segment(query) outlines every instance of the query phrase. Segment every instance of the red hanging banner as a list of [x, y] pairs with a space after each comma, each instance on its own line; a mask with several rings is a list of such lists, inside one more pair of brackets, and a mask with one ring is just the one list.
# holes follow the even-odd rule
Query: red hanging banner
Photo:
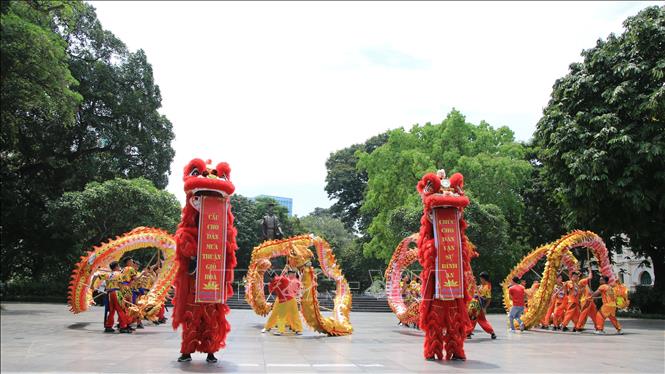
[[196, 279], [195, 302], [200, 303], [223, 303], [225, 299], [225, 282], [226, 246], [228, 199], [212, 196], [202, 196], [200, 205]]
[[433, 216], [435, 239], [435, 243], [437, 250], [437, 257], [435, 275], [436, 280], [434, 298], [444, 300], [449, 300], [463, 298], [464, 294], [461, 235], [459, 224], [459, 210], [452, 207], [438, 207], [433, 209]]

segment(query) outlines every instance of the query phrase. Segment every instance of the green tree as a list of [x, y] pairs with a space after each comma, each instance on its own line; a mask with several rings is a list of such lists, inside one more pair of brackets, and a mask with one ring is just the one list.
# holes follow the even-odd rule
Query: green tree
[[331, 213], [342, 220], [348, 229], [363, 232], [371, 220], [370, 216], [361, 214], [360, 209], [363, 202], [367, 181], [367, 173], [363, 170], [358, 170], [357, 165], [358, 160], [357, 151], [369, 153], [386, 142], [388, 137], [386, 132], [369, 139], [361, 144], [356, 144], [330, 154], [326, 162], [327, 173], [325, 189], [329, 198], [338, 200], [330, 207]]
[[[174, 137], [170, 122], [157, 111], [161, 104], [159, 89], [154, 83], [151, 68], [143, 52], [130, 53], [120, 40], [102, 28], [92, 6], [83, 2], [14, 1], [2, 3], [2, 109], [2, 164], [0, 168], [2, 215], [2, 259], [24, 260], [15, 253], [34, 253], [29, 266], [16, 265], [30, 270], [29, 274], [38, 279], [45, 271], [45, 256], [39, 255], [40, 251], [49, 252], [53, 244], [50, 239], [55, 233], [49, 231], [53, 221], [46, 206], [67, 191], [81, 191], [89, 181], [102, 181], [118, 177], [146, 177], [161, 189], [166, 186], [170, 163], [174, 154], [170, 144]], [[2, 272], [2, 280], [12, 277], [13, 273]]]
[[[95, 245], [140, 226], [147, 226], [161, 228], [173, 234], [180, 219], [180, 206], [175, 196], [169, 192], [157, 189], [149, 180], [142, 178], [128, 180], [124, 179], [113, 179], [102, 183], [90, 182], [82, 192], [67, 192], [57, 200], [49, 202], [47, 209], [50, 219], [48, 230], [51, 234], [48, 247], [37, 250], [27, 249], [21, 252], [13, 252], [13, 256], [20, 256], [27, 261], [20, 261], [10, 256], [2, 258], [3, 273], [18, 273], [30, 275], [32, 261], [39, 255], [45, 262], [44, 274], [49, 277], [41, 280], [66, 282], [74, 264], [80, 256]], [[15, 267], [24, 266], [23, 270]]]
[[355, 238], [353, 234], [346, 228], [341, 220], [333, 217], [329, 210], [326, 209], [316, 208], [313, 213], [300, 219], [300, 223], [303, 231], [319, 236], [328, 242], [331, 246], [335, 254], [338, 255], [350, 246]]
[[[520, 194], [531, 174], [531, 165], [523, 159], [525, 155], [524, 145], [515, 142], [513, 132], [506, 127], [495, 129], [485, 122], [475, 125], [467, 122], [460, 112], [453, 110], [441, 124], [433, 125], [429, 123], [422, 126], [415, 125], [408, 131], [401, 128], [389, 132], [388, 142], [371, 153], [360, 153], [358, 167], [368, 173], [367, 190], [361, 212], [372, 215], [373, 219], [367, 231], [371, 238], [364, 246], [364, 254], [388, 260], [397, 244], [404, 236], [406, 228], [412, 228], [416, 224], [400, 224], [405, 218], [418, 216], [413, 212], [422, 211], [422, 203], [414, 187], [425, 173], [444, 167], [449, 174], [459, 171], [465, 175], [465, 189], [481, 204], [495, 204], [509, 223], [508, 228], [520, 226], [524, 208]], [[523, 251], [524, 242], [516, 239], [515, 250]]]
[[3, 8], [0, 17], [0, 31], [2, 35], [0, 46], [2, 53], [0, 57], [1, 64], [0, 79], [1, 85], [0, 98], [3, 104], [1, 113], [1, 149], [3, 162], [9, 162], [19, 155], [13, 151], [18, 148], [22, 139], [30, 132], [48, 127], [55, 127], [55, 130], [62, 130], [74, 124], [77, 106], [82, 100], [82, 96], [73, 90], [78, 83], [71, 73], [68, 65], [69, 59], [65, 49], [67, 44], [60, 36], [51, 31], [47, 15], [54, 15], [54, 12], [41, 12], [23, 3], [16, 3], [10, 8], [8, 3], [3, 2]]
[[665, 222], [665, 84], [665, 7], [648, 7], [624, 22], [625, 31], [619, 36], [612, 34], [604, 40], [598, 40], [595, 47], [582, 52], [583, 62], [570, 64], [570, 73], [555, 82], [550, 101], [538, 123], [535, 138], [537, 145], [541, 147], [540, 159], [544, 165], [543, 177], [564, 208], [565, 220], [569, 226], [590, 229], [602, 235], [606, 240], [626, 236], [634, 252], [652, 257], [655, 275], [655, 288], [665, 290], [665, 237], [662, 232]]
[[520, 259], [525, 247], [520, 246], [510, 239], [509, 223], [505, 218], [502, 211], [496, 204], [480, 204], [472, 197], [470, 204], [465, 210], [465, 218], [468, 224], [467, 235], [469, 239], [476, 247], [479, 257], [472, 260], [471, 264], [475, 274], [486, 271], [490, 274], [493, 284], [499, 285], [503, 278]]
[[242, 273], [235, 278], [241, 279], [249, 265], [252, 249], [260, 243], [260, 235], [259, 231], [260, 217], [255, 202], [241, 195], [233, 194], [231, 198], [232, 211], [234, 215], [235, 222], [235, 226], [238, 232], [236, 238], [238, 249], [236, 252], [237, 264], [237, 269]]
[[544, 168], [537, 156], [540, 150], [537, 146], [532, 145], [528, 147], [526, 159], [533, 165], [530, 181], [521, 192], [522, 197], [525, 209], [523, 219], [524, 224], [520, 227], [521, 235], [527, 238], [528, 246], [531, 249], [558, 239], [568, 230], [563, 219], [563, 210], [561, 204], [557, 201], [555, 192], [550, 187], [544, 178]]

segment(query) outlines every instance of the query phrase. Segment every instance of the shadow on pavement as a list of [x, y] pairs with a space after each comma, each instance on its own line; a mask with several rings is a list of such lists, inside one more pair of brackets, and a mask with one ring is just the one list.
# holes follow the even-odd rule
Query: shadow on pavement
[[78, 330], [80, 330], [86, 328], [89, 324], [90, 326], [90, 322], [80, 322], [72, 324], [66, 327], [69, 329]]
[[171, 364], [172, 368], [180, 370], [186, 372], [201, 373], [216, 372], [238, 372], [238, 366], [232, 362], [221, 360], [215, 364], [205, 362], [205, 356], [201, 355], [200, 357], [193, 356], [193, 361], [184, 363], [174, 362]]

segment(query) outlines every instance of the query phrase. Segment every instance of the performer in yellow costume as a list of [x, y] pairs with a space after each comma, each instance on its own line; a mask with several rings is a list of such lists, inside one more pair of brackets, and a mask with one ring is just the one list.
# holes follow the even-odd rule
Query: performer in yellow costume
[[277, 296], [270, 315], [264, 327], [263, 332], [269, 331], [276, 326], [278, 330], [277, 335], [284, 334], [287, 326], [297, 335], [301, 334], [303, 330], [300, 318], [297, 299], [296, 298], [300, 290], [301, 284], [297, 277], [297, 273], [290, 269], [286, 275], [280, 275], [275, 277], [269, 284], [269, 291]]

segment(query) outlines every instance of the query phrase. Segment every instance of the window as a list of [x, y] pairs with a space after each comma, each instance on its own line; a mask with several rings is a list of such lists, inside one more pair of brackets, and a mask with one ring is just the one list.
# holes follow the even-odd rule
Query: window
[[621, 283], [625, 283], [624, 278], [624, 273], [620, 273], [620, 279]]
[[652, 278], [650, 274], [646, 271], [645, 271], [640, 274], [640, 285], [651, 285], [652, 283]]

